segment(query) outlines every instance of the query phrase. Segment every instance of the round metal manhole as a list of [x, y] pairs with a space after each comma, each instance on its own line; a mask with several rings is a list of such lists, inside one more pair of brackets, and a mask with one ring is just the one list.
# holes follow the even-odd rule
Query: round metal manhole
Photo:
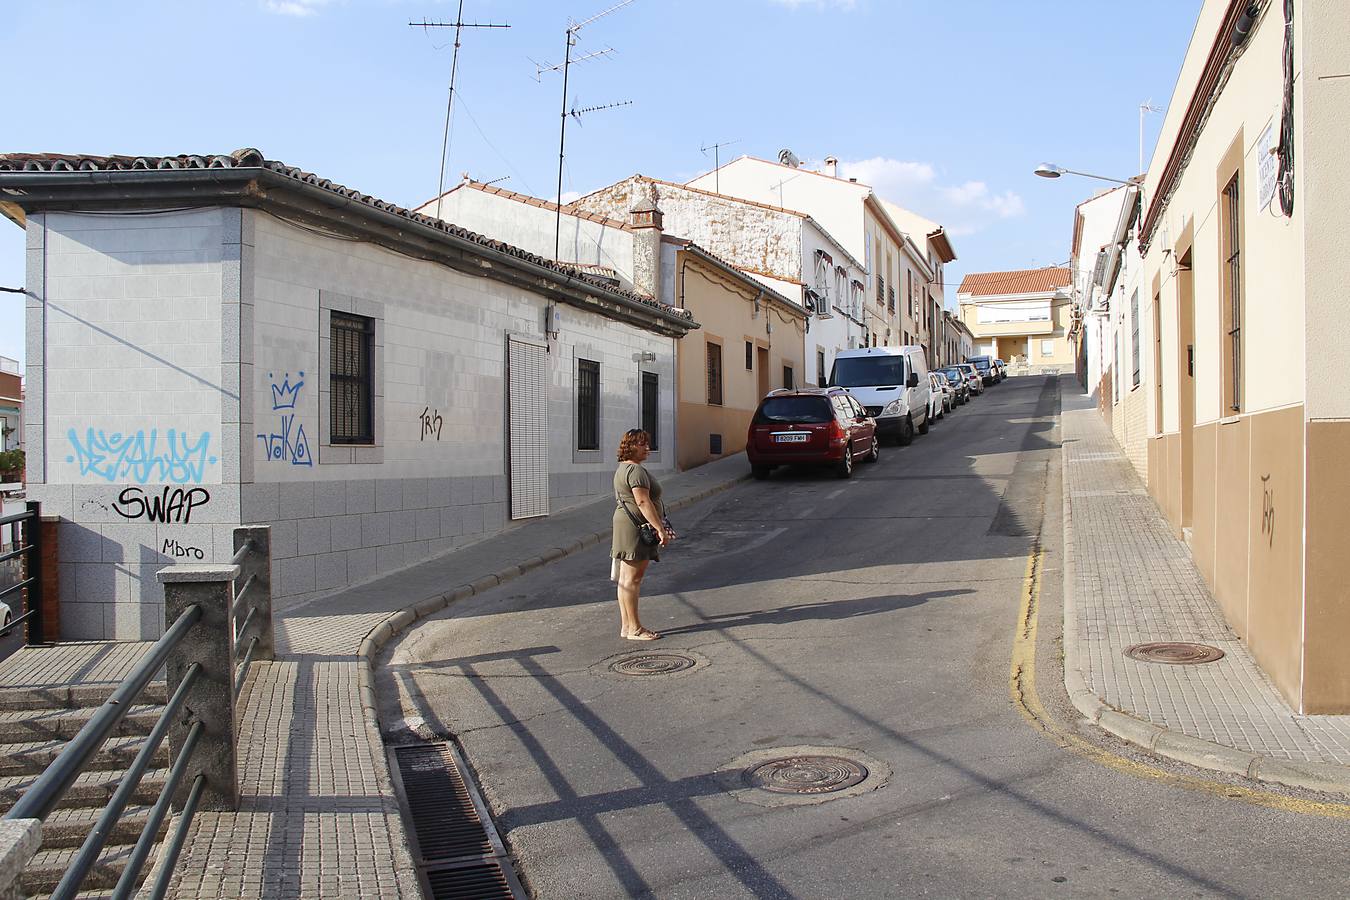
[[1152, 642], [1133, 645], [1124, 650], [1126, 656], [1144, 662], [1184, 665], [1208, 663], [1221, 659], [1225, 654], [1221, 649], [1208, 645], [1186, 642]]
[[652, 676], [667, 675], [691, 669], [697, 665], [698, 661], [692, 657], [681, 653], [669, 652], [644, 652], [626, 656], [610, 664], [609, 669], [612, 673], [634, 676]]
[[860, 783], [869, 776], [868, 769], [860, 763], [839, 756], [811, 755], [799, 755], [770, 760], [748, 768], [743, 776], [749, 786], [777, 793], [809, 795], [831, 793], [844, 790]]

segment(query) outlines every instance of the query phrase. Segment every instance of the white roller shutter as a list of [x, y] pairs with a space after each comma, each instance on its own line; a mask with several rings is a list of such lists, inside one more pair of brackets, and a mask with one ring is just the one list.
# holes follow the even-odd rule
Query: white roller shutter
[[521, 519], [549, 515], [548, 444], [548, 351], [544, 344], [515, 337], [508, 337], [508, 445], [510, 504], [511, 519]]

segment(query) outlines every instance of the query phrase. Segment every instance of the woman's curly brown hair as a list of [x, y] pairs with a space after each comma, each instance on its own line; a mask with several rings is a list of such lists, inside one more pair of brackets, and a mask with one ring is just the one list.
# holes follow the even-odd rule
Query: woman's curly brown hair
[[650, 439], [648, 433], [641, 429], [629, 429], [623, 436], [618, 448], [617, 457], [618, 461], [628, 461], [632, 460], [634, 448], [641, 446], [650, 446]]

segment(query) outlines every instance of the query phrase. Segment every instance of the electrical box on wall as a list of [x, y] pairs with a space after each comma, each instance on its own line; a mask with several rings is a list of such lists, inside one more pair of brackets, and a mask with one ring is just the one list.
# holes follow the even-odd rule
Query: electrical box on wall
[[545, 310], [545, 318], [544, 329], [546, 336], [553, 338], [560, 334], [560, 312], [556, 304], [549, 304]]

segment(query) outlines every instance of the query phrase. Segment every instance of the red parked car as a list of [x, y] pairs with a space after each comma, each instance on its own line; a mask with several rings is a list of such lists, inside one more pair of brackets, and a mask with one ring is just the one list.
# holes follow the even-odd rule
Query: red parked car
[[840, 478], [851, 478], [855, 459], [861, 458], [873, 463], [878, 459], [879, 449], [875, 421], [847, 390], [838, 387], [785, 389], [773, 391], [760, 402], [749, 427], [747, 442], [747, 454], [754, 478], [764, 479], [775, 466], [793, 464], [832, 466]]

